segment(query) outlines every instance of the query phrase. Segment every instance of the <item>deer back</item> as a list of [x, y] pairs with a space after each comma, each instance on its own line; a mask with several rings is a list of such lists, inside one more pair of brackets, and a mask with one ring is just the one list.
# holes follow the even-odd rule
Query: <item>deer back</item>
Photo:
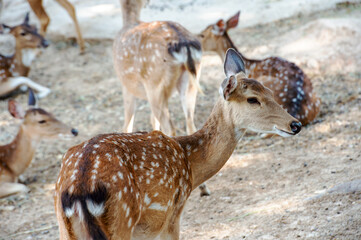
[[194, 61], [200, 62], [201, 52], [200, 44], [196, 37], [189, 33], [185, 28], [178, 24], [173, 22], [156, 21], [148, 23], [141, 23], [132, 28], [121, 31], [114, 43], [113, 53], [115, 65], [115, 69], [123, 84], [136, 96], [144, 99], [146, 95], [141, 87], [146, 84], [150, 84], [154, 86], [163, 86], [166, 88], [173, 89], [175, 85], [176, 81], [164, 81], [174, 75], [180, 75], [183, 65], [183, 71], [186, 66], [189, 66], [191, 73], [196, 74], [195, 70]]
[[72, 148], [65, 154], [56, 186], [56, 204], [60, 204], [63, 211], [62, 216], [71, 235], [70, 219], [75, 219], [82, 214], [92, 220], [97, 219], [102, 232], [109, 236], [122, 236], [117, 234], [124, 233], [133, 228], [137, 224], [141, 226], [150, 226], [146, 230], [147, 234], [158, 233], [165, 227], [164, 223], [179, 215], [187, 198], [192, 190], [192, 180], [189, 163], [187, 163], [183, 149], [176, 141], [158, 131], [148, 133], [120, 134], [110, 134], [100, 135]]

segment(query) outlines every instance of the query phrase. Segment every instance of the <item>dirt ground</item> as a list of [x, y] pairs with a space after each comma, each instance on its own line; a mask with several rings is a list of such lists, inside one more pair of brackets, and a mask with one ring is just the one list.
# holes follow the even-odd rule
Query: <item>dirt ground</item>
[[[359, 46], [360, 38], [355, 31], [333, 32], [334, 40], [341, 35], [344, 40], [335, 47], [329, 47], [329, 54], [333, 57], [306, 59], [301, 51], [290, 56], [292, 60], [297, 62], [312, 79], [314, 88], [322, 100], [321, 111], [315, 123], [304, 128], [298, 136], [285, 139], [278, 137], [263, 139], [255, 135], [246, 135], [230, 159], [220, 172], [207, 182], [212, 194], [208, 197], [200, 197], [198, 189], [193, 192], [184, 211], [181, 227], [181, 239], [357, 239], [361, 239], [361, 189], [354, 189], [346, 193], [338, 191], [327, 193], [333, 186], [361, 178], [361, 69], [358, 64], [361, 54]], [[31, 190], [29, 194], [11, 196], [0, 200], [0, 239], [58, 239], [58, 230], [53, 205], [54, 184], [59, 170], [62, 154], [71, 146], [100, 133], [119, 131], [122, 125], [123, 113], [121, 85], [114, 73], [111, 55], [111, 41], [88, 41], [87, 53], [80, 55], [71, 41], [55, 41], [33, 64], [30, 77], [40, 83], [52, 89], [52, 94], [41, 100], [40, 105], [71, 126], [78, 128], [80, 135], [71, 141], [57, 140], [41, 142], [31, 165], [24, 175]], [[303, 28], [320, 19], [352, 20], [361, 18], [361, 4], [351, 5], [344, 4], [331, 9], [306, 15], [300, 15], [267, 24], [233, 30], [230, 34], [245, 55], [258, 57], [277, 54], [277, 50], [284, 47], [285, 41], [294, 42], [292, 31], [304, 30], [303, 34], [311, 35], [323, 29]], [[222, 64], [217, 55], [205, 54], [201, 82], [205, 95], [198, 95], [195, 120], [197, 127], [201, 127], [209, 114], [218, 95], [218, 86], [224, 77]], [[9, 142], [16, 133], [20, 121], [13, 119], [7, 112], [7, 102], [0, 102], [0, 145]], [[135, 130], [150, 130], [149, 115], [149, 103], [138, 100], [135, 126]], [[178, 96], [171, 98], [170, 109], [179, 134], [185, 134], [185, 123]], [[25, 105], [27, 96], [23, 95], [16, 99]], [[337, 60], [338, 64], [332, 65]]]

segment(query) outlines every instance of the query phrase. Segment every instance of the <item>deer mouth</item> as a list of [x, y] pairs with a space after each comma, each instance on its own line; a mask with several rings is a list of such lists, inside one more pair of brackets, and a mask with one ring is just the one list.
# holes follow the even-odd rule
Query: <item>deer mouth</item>
[[274, 133], [275, 133], [283, 137], [288, 137], [296, 135], [294, 134], [296, 133], [286, 131], [278, 128], [275, 126], [274, 127]]
[[61, 133], [56, 136], [59, 136], [57, 137], [61, 139], [68, 140], [72, 139], [76, 136], [75, 135], [66, 133], [67, 134], [63, 134]]

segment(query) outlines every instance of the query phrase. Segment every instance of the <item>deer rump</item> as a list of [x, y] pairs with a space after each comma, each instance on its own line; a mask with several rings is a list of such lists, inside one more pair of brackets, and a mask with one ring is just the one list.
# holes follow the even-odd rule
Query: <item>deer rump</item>
[[[86, 235], [90, 234], [91, 239], [104, 240], [108, 239], [106, 235], [97, 221], [96, 217], [102, 215], [104, 211], [104, 205], [108, 198], [108, 194], [106, 189], [104, 185], [100, 184], [99, 183], [95, 191], [90, 193], [85, 192], [85, 194], [71, 194], [67, 191], [63, 192], [61, 196], [61, 202], [63, 210], [66, 216], [66, 225], [73, 225], [74, 229], [70, 228], [78, 234], [81, 232]], [[76, 219], [71, 220], [72, 217]]]
[[178, 61], [185, 64], [187, 70], [195, 77], [197, 74], [196, 70], [195, 61], [199, 62], [201, 57], [201, 43], [194, 37], [188, 34], [187, 30], [183, 28], [178, 24], [170, 22], [165, 22], [169, 27], [175, 31], [178, 37], [178, 42], [173, 42], [168, 43], [168, 53], [172, 56]]

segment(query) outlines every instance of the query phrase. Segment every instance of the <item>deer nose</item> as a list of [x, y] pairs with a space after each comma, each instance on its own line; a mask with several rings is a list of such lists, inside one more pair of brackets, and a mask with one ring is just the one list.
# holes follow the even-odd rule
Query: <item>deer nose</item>
[[293, 133], [296, 134], [300, 132], [301, 130], [301, 126], [303, 125], [299, 122], [293, 121], [290, 126]]
[[71, 128], [71, 133], [75, 136], [79, 135], [78, 134], [78, 130], [73, 128], [72, 130]]

